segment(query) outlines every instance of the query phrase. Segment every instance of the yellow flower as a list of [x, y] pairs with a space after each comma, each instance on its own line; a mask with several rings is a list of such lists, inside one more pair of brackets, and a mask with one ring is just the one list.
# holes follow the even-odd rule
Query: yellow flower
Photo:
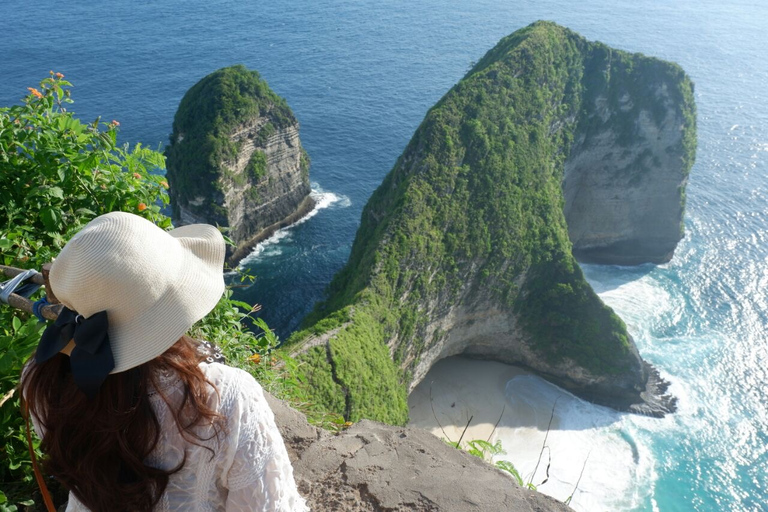
[[139, 203], [137, 207], [139, 211], [143, 211], [147, 209], [147, 205], [144, 203]]
[[252, 354], [248, 359], [252, 362], [256, 364], [259, 364], [261, 360], [261, 358], [260, 354]]
[[30, 87], [28, 87], [28, 89], [32, 95], [36, 96], [38, 98], [43, 98], [43, 96], [40, 92], [40, 91], [34, 88]]
[[167, 189], [168, 187], [169, 189], [169, 185], [167, 181], [162, 181], [161, 180], [160, 185]]

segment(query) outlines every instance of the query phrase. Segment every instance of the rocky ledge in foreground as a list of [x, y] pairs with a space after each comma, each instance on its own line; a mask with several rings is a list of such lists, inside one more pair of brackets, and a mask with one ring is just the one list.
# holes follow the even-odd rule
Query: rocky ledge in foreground
[[206, 223], [230, 227], [228, 234], [238, 247], [227, 255], [232, 265], [245, 257], [253, 246], [280, 228], [295, 222], [312, 210], [315, 201], [310, 196], [309, 159], [300, 142], [298, 122], [285, 100], [274, 93], [256, 72], [239, 65], [219, 70], [203, 78], [184, 95], [174, 119], [171, 143], [165, 152], [174, 224]]
[[591, 289], [574, 257], [573, 250], [594, 259], [652, 261], [667, 259], [680, 236], [685, 184], [695, 153], [695, 112], [692, 83], [678, 65], [609, 48], [552, 23], [538, 22], [503, 39], [429, 111], [395, 166], [366, 204], [348, 263], [331, 283], [328, 300], [319, 306], [287, 344], [303, 363], [300, 367], [314, 400], [354, 421], [364, 417], [401, 425], [407, 420], [406, 394], [422, 380], [436, 360], [460, 354], [523, 366], [586, 399], [621, 410], [659, 416], [675, 409], [675, 402], [655, 370], [641, 358], [625, 324]]
[[363, 421], [336, 435], [309, 425], [304, 416], [268, 394], [267, 398], [274, 413], [294, 467], [294, 475], [300, 491], [314, 512], [370, 512], [377, 511], [439, 512], [476, 512], [499, 511], [522, 512], [567, 512], [573, 509], [550, 497], [519, 487], [508, 475], [475, 457], [451, 447], [428, 432], [420, 429], [394, 427], [370, 421]]

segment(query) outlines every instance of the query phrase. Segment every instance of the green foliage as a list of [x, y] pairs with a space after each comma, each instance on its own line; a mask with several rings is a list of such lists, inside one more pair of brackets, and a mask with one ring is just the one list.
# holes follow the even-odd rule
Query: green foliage
[[266, 156], [264, 152], [259, 150], [253, 151], [246, 168], [246, 172], [254, 184], [255, 184], [262, 180], [266, 174], [267, 164]]
[[490, 460], [495, 456], [503, 454], [506, 454], [502, 447], [500, 439], [494, 445], [487, 441], [481, 440], [472, 440], [467, 442], [467, 446], [465, 449], [468, 453], [484, 460]]
[[[7, 498], [0, 489], [0, 507], [3, 507], [3, 498], [6, 497], [11, 503], [8, 507], [30, 495], [30, 489], [34, 487], [33, 473], [24, 432], [24, 421], [19, 413], [20, 409], [18, 390], [15, 389], [24, 363], [37, 345], [42, 327], [35, 318], [23, 319], [17, 316], [8, 315], [3, 309], [0, 313], [0, 376], [0, 456], [4, 463], [0, 464], [0, 482], [3, 488], [9, 494]], [[39, 455], [39, 443], [36, 438], [33, 444]]]
[[255, 332], [246, 327], [246, 319], [250, 319], [253, 311], [249, 304], [231, 299], [232, 291], [228, 289], [213, 310], [191, 328], [188, 334], [195, 338], [212, 342], [221, 348], [230, 365], [251, 371], [258, 367], [258, 373], [263, 370], [263, 366], [254, 366], [249, 359], [256, 353], [265, 359], [278, 344], [277, 336], [264, 324], [262, 319], [258, 318], [254, 320], [259, 329]]
[[467, 442], [467, 446], [465, 450], [472, 455], [494, 464], [494, 466], [510, 474], [521, 487], [524, 487], [523, 479], [513, 464], [509, 461], [505, 460], [493, 461], [494, 457], [507, 454], [502, 447], [501, 440], [497, 440], [494, 444], [484, 440], [472, 440]]
[[[32, 89], [21, 105], [0, 109], [0, 210], [0, 263], [13, 266], [38, 269], [54, 257], [71, 236], [97, 215], [118, 210], [139, 214], [165, 228], [171, 228], [171, 221], [160, 212], [168, 203], [165, 179], [161, 174], [165, 158], [159, 153], [137, 145], [133, 148], [117, 145], [118, 122], [84, 124], [64, 107], [70, 102], [69, 83], [56, 73], [40, 83], [40, 90]], [[16, 391], [22, 366], [37, 345], [43, 324], [25, 314], [0, 306], [0, 460], [0, 510], [14, 510], [19, 505], [25, 505], [35, 486]], [[249, 371], [269, 389], [288, 399], [298, 396], [297, 385], [283, 374], [278, 378], [271, 353], [280, 341], [261, 319], [255, 319], [252, 331], [244, 326], [252, 312], [250, 305], [232, 300], [229, 290], [213, 311], [190, 330], [192, 336], [209, 340], [221, 346], [230, 363]], [[318, 416], [336, 426], [341, 420], [336, 416]]]
[[[501, 440], [497, 440], [494, 444], [484, 440], [472, 440], [467, 442], [465, 447], [461, 447], [458, 443], [444, 440], [448, 444], [453, 447], [459, 449], [463, 449], [468, 453], [485, 461], [492, 464], [499, 469], [508, 473], [512, 476], [519, 486], [526, 487], [520, 474], [512, 462], [505, 460], [493, 461], [494, 457], [506, 454], [502, 446]], [[529, 484], [526, 488], [536, 490], [536, 486]]]
[[170, 226], [170, 221], [159, 212], [168, 202], [165, 179], [153, 172], [164, 167], [164, 158], [159, 153], [138, 145], [133, 148], [117, 145], [118, 123], [83, 123], [63, 107], [71, 101], [69, 91], [70, 83], [53, 75], [40, 83], [41, 92], [35, 89], [24, 100], [24, 104], [0, 109], [0, 198], [0, 249], [3, 263], [38, 267], [58, 252], [68, 238], [92, 218], [103, 213], [120, 210], [139, 214], [164, 227]]
[[[523, 487], [524, 483], [522, 478], [518, 471], [513, 464], [509, 461], [504, 460], [500, 460], [495, 462], [495, 466], [500, 469], [510, 474], [521, 487]], [[536, 490], [536, 488], [532, 486], [532, 490]]]
[[266, 122], [259, 131], [257, 135], [256, 141], [257, 145], [261, 147], [265, 147], [268, 143], [269, 139], [276, 131], [275, 126], [270, 122]]
[[[232, 132], [239, 126], [256, 116], [266, 117], [269, 121], [260, 129], [255, 142], [262, 147], [274, 132], [296, 123], [296, 119], [284, 99], [274, 93], [256, 71], [250, 71], [240, 64], [218, 70], [203, 78], [188, 91], [181, 101], [174, 120], [170, 143], [166, 150], [168, 161], [168, 179], [170, 183], [174, 210], [182, 205], [209, 220], [223, 226], [228, 225], [226, 211], [216, 207], [223, 198], [217, 191], [220, 177], [226, 174], [227, 161], [232, 161], [237, 154], [238, 147], [231, 139]], [[264, 175], [261, 167], [249, 165], [248, 175], [256, 181]], [[199, 197], [203, 197], [203, 202], [189, 203]]]
[[312, 335], [307, 331], [298, 336], [329, 336], [328, 341], [300, 355], [297, 360], [302, 364], [299, 374], [312, 401], [319, 403], [323, 409], [341, 414], [348, 421], [357, 421], [363, 417], [392, 424], [405, 424], [407, 420], [407, 399], [402, 379], [402, 374], [392, 360], [387, 347], [381, 344], [382, 330], [393, 318], [369, 317], [375, 310], [355, 311], [353, 322], [350, 310], [341, 310], [313, 325]]
[[[53, 74], [43, 80], [38, 89], [31, 88], [21, 104], [0, 109], [0, 198], [0, 263], [23, 268], [39, 268], [57, 254], [70, 237], [95, 216], [112, 211], [120, 210], [139, 214], [163, 227], [170, 227], [170, 220], [159, 212], [168, 202], [165, 179], [155, 172], [164, 166], [163, 155], [139, 145], [132, 148], [117, 145], [118, 123], [82, 122], [64, 107], [71, 102], [70, 83], [59, 74]], [[20, 496], [29, 496], [34, 485], [16, 395], [10, 398], [19, 378], [21, 367], [37, 345], [41, 328], [34, 319], [5, 307], [0, 309], [0, 397], [9, 397], [0, 408], [0, 451], [4, 462], [0, 467], [0, 482], [4, 488], [17, 489], [11, 499], [17, 502]]]
[[304, 148], [302, 146], [301, 150], [300, 161], [300, 168], [302, 179], [307, 180], [309, 179], [309, 170], [311, 163], [310, 157]]

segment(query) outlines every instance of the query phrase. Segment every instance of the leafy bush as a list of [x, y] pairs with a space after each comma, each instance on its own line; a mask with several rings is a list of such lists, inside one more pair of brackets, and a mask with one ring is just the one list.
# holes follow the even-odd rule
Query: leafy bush
[[[41, 82], [39, 88], [31, 88], [21, 104], [0, 109], [0, 198], [0, 263], [23, 268], [39, 268], [57, 254], [69, 238], [95, 216], [117, 210], [126, 211], [141, 215], [164, 228], [170, 227], [170, 220], [160, 211], [168, 202], [165, 178], [154, 172], [164, 166], [164, 157], [157, 152], [137, 145], [132, 148], [117, 145], [118, 122], [101, 123], [99, 119], [85, 124], [65, 108], [71, 102], [69, 84], [61, 73], [52, 73]], [[0, 309], [0, 397], [0, 453], [4, 462], [0, 467], [0, 481], [3, 489], [15, 489], [14, 500], [29, 493], [33, 479], [20, 417], [18, 395], [14, 392], [22, 365], [36, 347], [42, 327], [35, 319], [5, 307]], [[7, 498], [0, 490], [0, 500]]]
[[[21, 104], [0, 109], [0, 217], [0, 263], [17, 267], [38, 269], [58, 253], [68, 239], [95, 216], [114, 211], [127, 211], [143, 216], [163, 228], [171, 228], [171, 220], [160, 211], [168, 204], [167, 183], [161, 173], [166, 159], [159, 152], [140, 146], [117, 145], [118, 122], [101, 123], [99, 119], [85, 124], [65, 108], [71, 103], [70, 84], [61, 73], [52, 73], [35, 88], [31, 88]], [[35, 486], [19, 409], [17, 386], [22, 366], [36, 347], [43, 325], [23, 313], [0, 307], [0, 461], [0, 510], [13, 510], [16, 504], [28, 503]], [[269, 354], [278, 341], [263, 321], [257, 320], [258, 335], [248, 331], [241, 322], [251, 313], [250, 305], [232, 300], [228, 291], [210, 315], [193, 327], [190, 334], [219, 344], [231, 363], [246, 369], [267, 383], [273, 382], [274, 364]], [[282, 387], [271, 385], [285, 396], [290, 396], [290, 385], [283, 378]]]
[[[0, 467], [0, 511], [11, 510], [14, 502], [19, 503], [28, 499], [35, 484], [24, 431], [24, 421], [19, 413], [18, 393], [15, 388], [24, 363], [39, 342], [42, 325], [34, 318], [23, 319], [9, 314], [4, 308], [0, 313], [0, 452], [3, 462]], [[34, 447], [37, 451], [39, 443], [35, 442]], [[3, 504], [10, 501], [11, 505]]]
[[252, 154], [246, 167], [246, 171], [254, 184], [260, 181], [265, 176], [267, 165], [266, 156], [263, 151], [256, 150]]
[[32, 88], [22, 104], [0, 109], [0, 198], [0, 250], [3, 254], [3, 263], [37, 268], [57, 254], [68, 238], [95, 216], [119, 210], [141, 215], [164, 228], [170, 227], [170, 219], [161, 214], [161, 208], [168, 204], [167, 183], [161, 175], [150, 172], [164, 167], [164, 158], [159, 152], [137, 145], [132, 148], [117, 145], [118, 122], [102, 123], [97, 119], [91, 123], [83, 123], [64, 107], [70, 102], [70, 83], [56, 74], [40, 82], [40, 90]]

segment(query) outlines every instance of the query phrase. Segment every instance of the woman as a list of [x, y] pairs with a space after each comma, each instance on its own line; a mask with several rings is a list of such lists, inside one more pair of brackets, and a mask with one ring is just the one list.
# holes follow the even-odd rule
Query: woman
[[50, 283], [53, 292], [65, 307], [56, 322], [45, 330], [33, 362], [26, 367], [23, 378], [24, 395], [47, 457], [44, 468], [70, 490], [68, 511], [145, 511], [149, 510], [304, 511], [308, 509], [297, 491], [286, 450], [259, 384], [246, 372], [219, 364], [201, 362], [193, 342], [183, 335], [191, 326], [214, 308], [223, 293], [224, 240], [218, 230], [209, 225], [190, 225], [166, 232], [141, 217], [119, 211], [95, 218], [68, 242], [50, 268]]

